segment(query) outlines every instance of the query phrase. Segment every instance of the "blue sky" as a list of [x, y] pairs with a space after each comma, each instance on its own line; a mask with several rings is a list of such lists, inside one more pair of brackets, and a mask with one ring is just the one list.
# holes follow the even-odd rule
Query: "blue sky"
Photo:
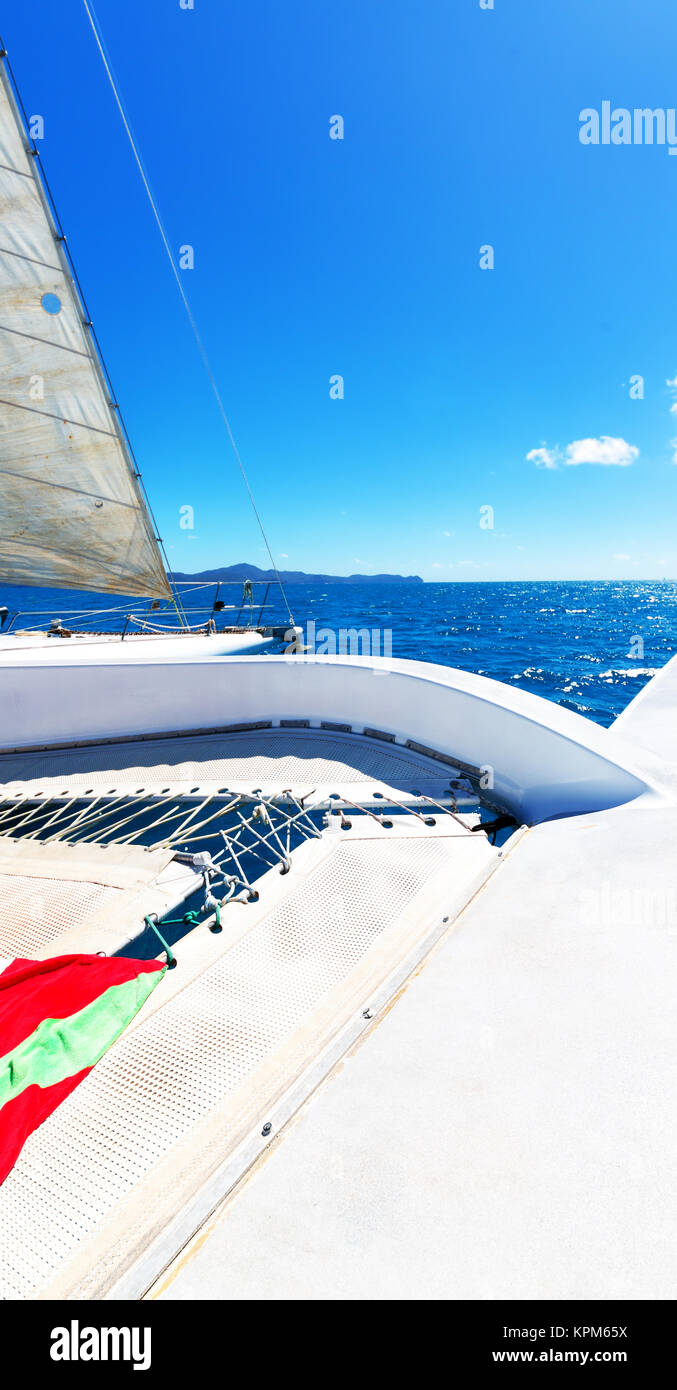
[[[195, 247], [195, 268], [183, 277], [280, 567], [337, 572], [388, 570], [436, 579], [675, 577], [677, 570], [676, 390], [665, 383], [677, 377], [677, 162], [663, 146], [582, 146], [578, 113], [584, 108], [677, 106], [677, 14], [671, 0], [496, 0], [492, 11], [475, 0], [343, 0], [337, 7], [317, 0], [196, 0], [193, 12], [173, 0], [97, 0], [96, 10], [171, 243]], [[80, 0], [9, 2], [3, 12], [4, 38], [28, 109], [45, 117], [43, 159], [173, 567], [185, 571], [266, 556], [141, 186]], [[580, 457], [631, 457], [629, 465], [566, 461]], [[479, 247], [495, 247], [495, 269], [479, 269]], [[329, 140], [329, 118], [344, 116], [344, 140]], [[330, 400], [329, 380], [343, 375], [345, 399]], [[194, 532], [179, 528], [182, 506], [194, 508]], [[630, 378], [644, 376], [644, 399], [630, 399]], [[480, 525], [485, 507], [493, 508], [493, 528]]]

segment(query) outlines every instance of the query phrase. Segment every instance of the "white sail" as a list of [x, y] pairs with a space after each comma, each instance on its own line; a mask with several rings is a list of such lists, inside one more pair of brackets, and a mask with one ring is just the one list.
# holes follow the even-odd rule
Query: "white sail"
[[6, 582], [162, 597], [171, 593], [148, 511], [105, 384], [105, 379], [83, 318], [83, 312], [19, 116], [4, 64], [0, 62], [0, 578]]

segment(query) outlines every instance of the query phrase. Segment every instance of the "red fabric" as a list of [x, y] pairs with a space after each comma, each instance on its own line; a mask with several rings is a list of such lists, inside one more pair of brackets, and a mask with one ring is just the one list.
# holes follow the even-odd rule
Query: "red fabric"
[[0, 1185], [15, 1164], [27, 1137], [58, 1107], [93, 1068], [89, 1067], [47, 1088], [31, 1085], [4, 1105], [0, 1114]]
[[0, 1058], [5, 1056], [32, 1033], [42, 1020], [48, 1018], [65, 1018], [90, 1004], [110, 987], [132, 980], [141, 974], [163, 969], [163, 962], [80, 954], [56, 957], [42, 961], [16, 958], [0, 975]]

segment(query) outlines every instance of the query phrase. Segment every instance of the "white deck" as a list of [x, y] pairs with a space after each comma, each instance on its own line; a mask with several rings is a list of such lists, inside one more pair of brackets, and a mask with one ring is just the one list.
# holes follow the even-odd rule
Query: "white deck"
[[677, 773], [677, 660], [673, 659], [666, 664], [643, 688], [616, 720], [611, 731], [614, 736], [618, 735], [640, 747], [652, 751], [675, 779]]
[[28, 1140], [17, 1163], [0, 1190], [0, 1287], [4, 1297], [139, 1296], [213, 1205], [209, 1184], [229, 1160], [242, 1172], [252, 1144], [260, 1150], [262, 1124], [343, 1031], [367, 1027], [362, 1012], [393, 972], [404, 969], [441, 929], [444, 913], [455, 914], [499, 860], [484, 836], [463, 832], [456, 822], [432, 828], [379, 830], [371, 819], [366, 827], [307, 844], [289, 874], [259, 881], [260, 902], [226, 908], [221, 937], [200, 926], [177, 947], [179, 963], [124, 1035], [79, 1087]]
[[546, 1299], [671, 1299], [677, 1295], [675, 1200], [677, 1181], [674, 1110], [677, 890], [674, 873], [677, 813], [620, 810], [540, 826], [526, 834], [391, 1007], [386, 1009], [234, 1196], [156, 1286], [154, 1294], [173, 1299]]
[[[407, 662], [252, 659], [138, 668], [133, 685], [128, 670], [101, 665], [86, 673], [101, 698], [76, 715], [92, 740], [115, 703], [120, 742], [44, 750], [12, 735], [26, 715], [9, 669], [0, 673], [11, 700], [4, 738], [24, 750], [0, 756], [5, 798], [24, 815], [83, 799], [95, 813], [100, 800], [215, 800], [236, 793], [305, 797], [305, 806], [351, 805], [367, 808], [296, 848], [288, 874], [273, 868], [258, 881], [259, 901], [227, 905], [220, 937], [199, 925], [180, 944], [179, 963], [111, 1052], [30, 1140], [0, 1191], [0, 1266], [5, 1297], [347, 1297], [667, 1297], [677, 1290], [672, 1232], [674, 1169], [666, 1099], [677, 1052], [674, 1015], [677, 909], [673, 867], [677, 829], [676, 766], [630, 738], [632, 721], [606, 732], [546, 702], [464, 673]], [[494, 797], [539, 823], [497, 850], [472, 829], [472, 813], [416, 815], [422, 797], [450, 798], [471, 766], [495, 771]], [[59, 669], [46, 719], [65, 728], [74, 670]], [[185, 714], [199, 713], [194, 734], [166, 734]], [[149, 720], [144, 737], [129, 737], [129, 722]]]
[[209, 659], [264, 651], [277, 644], [273, 634], [265, 635], [252, 628], [238, 633], [216, 632], [208, 634], [183, 632], [160, 633], [129, 631], [122, 641], [119, 633], [73, 632], [72, 636], [65, 638], [34, 630], [20, 630], [0, 634], [0, 666], [17, 658], [29, 664], [46, 667], [48, 671], [55, 665], [74, 663], [97, 663], [104, 652], [107, 661], [127, 663], [148, 659], [150, 653], [154, 654], [153, 659], [183, 660], [201, 657]]
[[[394, 978], [400, 979], [500, 861], [500, 853], [471, 828], [479, 818], [469, 808], [461, 818], [427, 803], [424, 815], [413, 809], [427, 795], [449, 800], [460, 773], [454, 765], [360, 734], [277, 728], [12, 755], [0, 760], [8, 815], [19, 815], [26, 839], [0, 839], [0, 953], [41, 955], [74, 950], [117, 950], [142, 930], [144, 913], [168, 907], [194, 884], [195, 870], [171, 861], [171, 852], [118, 842], [91, 844], [92, 816], [108, 804], [151, 804], [153, 819], [174, 799], [228, 805], [234, 786], [257, 798], [262, 783], [285, 798], [303, 795], [308, 806], [357, 804], [341, 828], [329, 828], [295, 848], [288, 874], [273, 868], [256, 881], [258, 902], [231, 901], [222, 912], [223, 931], [215, 936], [201, 923], [177, 944], [178, 966], [91, 1075], [30, 1139], [0, 1191], [0, 1289], [5, 1297], [105, 1296], [113, 1291], [139, 1297], [174, 1252], [214, 1204], [210, 1185], [226, 1163], [242, 1173], [252, 1143], [258, 1153], [268, 1107], [284, 1106], [325, 1052], [368, 1026], [361, 1011]], [[52, 836], [63, 812], [64, 842], [34, 839], [36, 807], [44, 802]], [[84, 841], [69, 842], [69, 825], [81, 803], [92, 806]], [[360, 807], [381, 807], [381, 818]]]
[[434, 796], [462, 774], [458, 764], [433, 758], [364, 734], [348, 734], [329, 729], [277, 727], [126, 741], [117, 744], [0, 755], [0, 774], [5, 795], [92, 795], [111, 794], [130, 787], [138, 794], [201, 796], [241, 788], [292, 789], [303, 795], [318, 787], [326, 794], [350, 785], [361, 798], [369, 788], [391, 787], [406, 792], [420, 788]]

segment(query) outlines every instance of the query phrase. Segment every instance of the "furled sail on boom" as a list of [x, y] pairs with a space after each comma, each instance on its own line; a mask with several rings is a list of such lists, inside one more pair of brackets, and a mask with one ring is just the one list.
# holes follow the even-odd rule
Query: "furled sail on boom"
[[104, 376], [85, 323], [82, 308], [24, 130], [4, 64], [0, 61], [0, 580], [18, 584], [52, 586], [144, 596], [172, 596], [150, 517], [119, 424], [109, 402]]

